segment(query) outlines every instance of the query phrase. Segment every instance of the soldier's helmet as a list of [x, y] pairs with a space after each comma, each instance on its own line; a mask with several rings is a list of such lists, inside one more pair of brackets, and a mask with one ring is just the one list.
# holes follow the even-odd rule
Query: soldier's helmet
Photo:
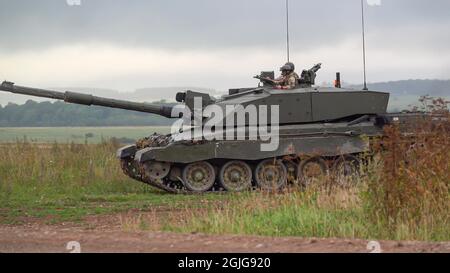
[[280, 71], [294, 71], [295, 69], [295, 65], [291, 62], [286, 63], [282, 68], [281, 66]]

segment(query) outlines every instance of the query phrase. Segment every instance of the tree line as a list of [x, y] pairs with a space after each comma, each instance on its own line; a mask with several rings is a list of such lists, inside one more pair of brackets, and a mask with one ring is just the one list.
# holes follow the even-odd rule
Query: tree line
[[142, 113], [131, 111], [94, 106], [87, 106], [71, 104], [67, 104], [63, 102], [37, 102], [30, 100], [23, 105], [19, 105], [10, 103], [4, 107], [0, 106], [0, 127], [46, 127], [79, 126], [164, 126], [171, 125], [174, 121], [169, 119], [152, 114]]

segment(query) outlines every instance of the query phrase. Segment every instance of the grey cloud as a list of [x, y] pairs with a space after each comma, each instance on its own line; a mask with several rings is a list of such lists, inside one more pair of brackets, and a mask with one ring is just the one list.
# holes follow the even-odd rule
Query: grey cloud
[[[182, 49], [195, 50], [249, 47], [272, 48], [284, 48], [284, 0], [189, 0], [142, 1], [96, 0], [82, 0], [82, 6], [69, 7], [64, 0], [44, 0], [38, 1], [16, 0], [0, 0], [0, 50], [9, 51], [38, 48], [56, 47], [60, 45], [87, 42], [103, 42], [126, 46], [149, 47], [178, 50]], [[330, 0], [308, 1], [290, 0], [292, 41], [299, 48], [306, 50], [316, 46], [339, 43], [345, 39], [359, 35], [360, 29], [359, 0]], [[433, 26], [450, 26], [450, 0], [384, 0], [382, 6], [367, 9], [368, 30], [376, 32], [408, 26], [431, 26], [429, 31], [433, 33]], [[437, 38], [443, 33], [435, 33]]]

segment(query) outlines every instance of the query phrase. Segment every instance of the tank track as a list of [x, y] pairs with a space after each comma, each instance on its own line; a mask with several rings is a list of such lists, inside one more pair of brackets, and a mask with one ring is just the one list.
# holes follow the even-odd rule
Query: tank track
[[[145, 175], [144, 166], [142, 166], [135, 161], [133, 156], [125, 159], [121, 159], [121, 167], [124, 174], [135, 180], [142, 182], [146, 184], [167, 192], [176, 194], [183, 193], [187, 193], [187, 192], [182, 185], [181, 186], [179, 181], [171, 181], [167, 178], [161, 179], [151, 179]], [[137, 148], [140, 149], [155, 147], [162, 147], [166, 146], [171, 142], [171, 138], [169, 136], [157, 134], [156, 133], [148, 137], [138, 140], [136, 143]]]
[[121, 167], [125, 175], [126, 175], [133, 179], [154, 187], [167, 192], [176, 194], [181, 193], [188, 193], [184, 188], [179, 186], [179, 183], [174, 182], [167, 179], [157, 180], [153, 180], [143, 175], [142, 169], [143, 167], [136, 164], [133, 157], [121, 160]]

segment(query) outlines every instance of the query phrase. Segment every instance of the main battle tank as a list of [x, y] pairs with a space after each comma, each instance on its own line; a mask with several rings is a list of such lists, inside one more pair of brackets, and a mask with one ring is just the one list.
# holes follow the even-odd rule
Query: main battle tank
[[[131, 178], [172, 193], [219, 191], [243, 191], [255, 188], [278, 190], [295, 181], [306, 181], [313, 177], [333, 171], [348, 175], [357, 170], [363, 154], [370, 150], [370, 139], [382, 135], [384, 126], [393, 123], [407, 123], [415, 115], [403, 114], [387, 114], [389, 93], [341, 88], [314, 87], [316, 72], [321, 68], [319, 64], [308, 70], [304, 70], [294, 90], [278, 90], [273, 83], [274, 72], [261, 72], [259, 86], [254, 88], [229, 89], [229, 94], [219, 99], [212, 98], [207, 94], [190, 91], [178, 93], [175, 100], [184, 105], [184, 110], [176, 107], [110, 99], [72, 92], [60, 92], [19, 86], [6, 81], [1, 84], [0, 90], [13, 93], [62, 100], [69, 103], [109, 107], [156, 114], [171, 118], [183, 117], [185, 122], [192, 122], [190, 127], [180, 127], [178, 131], [169, 135], [154, 134], [118, 150], [117, 155], [124, 173]], [[223, 111], [223, 115], [211, 115], [211, 109]], [[251, 115], [259, 117], [252, 120]]]

